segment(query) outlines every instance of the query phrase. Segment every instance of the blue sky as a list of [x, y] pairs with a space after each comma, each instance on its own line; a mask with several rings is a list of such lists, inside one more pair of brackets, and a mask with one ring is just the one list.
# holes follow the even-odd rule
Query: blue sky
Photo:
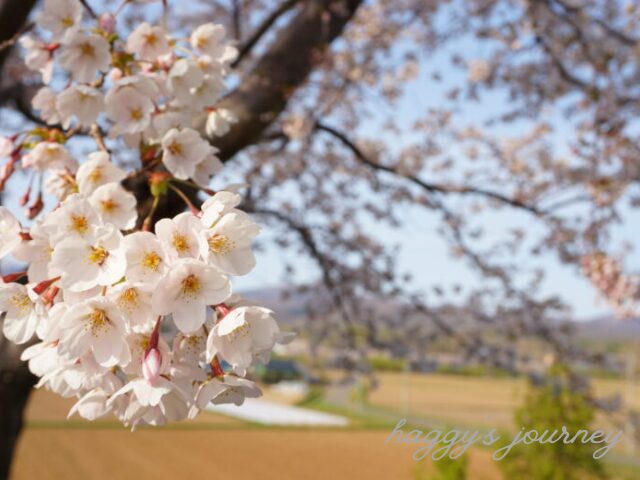
[[[472, 288], [482, 282], [464, 263], [451, 256], [449, 246], [436, 231], [438, 224], [433, 216], [426, 215], [418, 209], [406, 211], [407, 221], [403, 229], [397, 230], [381, 225], [370, 224], [376, 238], [385, 238], [389, 243], [401, 245], [399, 257], [400, 270], [413, 273], [415, 287], [427, 292], [434, 286], [448, 287], [454, 284]], [[415, 118], [423, 114], [431, 107], [441, 106], [444, 93], [451, 85], [466, 80], [466, 71], [451, 68], [448, 57], [452, 51], [465, 52], [468, 58], [485, 58], [492, 53], [487, 45], [462, 38], [447, 49], [421, 62], [420, 76], [408, 85], [405, 94], [393, 113], [398, 124], [409, 127]], [[571, 307], [576, 319], [587, 319], [612, 312], [609, 307], [577, 269], [561, 264], [553, 254], [549, 253], [536, 257], [527, 257], [520, 260], [530, 266], [543, 269], [546, 274], [541, 295], [557, 295]], [[266, 286], [277, 286], [285, 275], [281, 267], [280, 253], [275, 249], [270, 249], [259, 257], [258, 267], [251, 274], [236, 283], [243, 288], [260, 288]], [[518, 224], [528, 231], [539, 229], [526, 213], [504, 209], [499, 213], [491, 212], [481, 217], [489, 239], [496, 240], [510, 226]], [[460, 117], [466, 123], [479, 123], [500, 111], [508, 104], [504, 92], [492, 92], [483, 96], [482, 102], [465, 104]], [[553, 154], [570, 156], [567, 139], [572, 137], [572, 126], [555, 108], [545, 112], [545, 119], [557, 127]], [[626, 207], [621, 224], [613, 230], [612, 243], [618, 245], [625, 241], [633, 243], [637, 238], [637, 232], [640, 226], [640, 214]], [[366, 138], [386, 138], [398, 145], [415, 138], [415, 133], [408, 133], [406, 137], [390, 136], [380, 125], [380, 119], [373, 117], [361, 125], [359, 133]], [[492, 134], [500, 136], [516, 136], [529, 126], [525, 122], [495, 126]], [[311, 261], [305, 260], [307, 276], [298, 280], [311, 282], [317, 280], [317, 269]], [[635, 251], [625, 259], [636, 269], [640, 259], [640, 253]], [[443, 78], [442, 84], [436, 84], [428, 77], [438, 71]]]
[[[427, 291], [434, 286], [446, 287], [457, 284], [470, 289], [482, 281], [462, 262], [451, 257], [448, 246], [436, 232], [437, 224], [435, 217], [426, 215], [416, 209], [408, 209], [406, 226], [399, 231], [382, 225], [370, 224], [371, 230], [378, 238], [385, 238], [389, 244], [401, 245], [399, 256], [400, 270], [412, 273], [414, 278], [414, 287]], [[454, 83], [463, 81], [466, 75], [464, 71], [452, 69], [448, 60], [451, 49], [445, 49], [422, 63], [418, 79], [410, 84], [394, 112], [394, 116], [400, 125], [408, 126], [431, 107], [440, 106], [446, 89]], [[542, 267], [548, 274], [544, 286], [544, 293], [558, 295], [571, 305], [577, 318], [588, 318], [610, 311], [585, 279], [576, 270], [560, 265], [553, 255], [548, 254], [540, 257], [521, 259], [533, 265]], [[238, 279], [235, 283], [237, 290], [280, 286], [285, 276], [282, 266], [281, 252], [272, 247], [258, 254], [258, 266], [250, 275]], [[474, 123], [496, 113], [505, 106], [505, 96], [500, 93], [493, 93], [486, 96], [482, 102], [465, 105], [462, 117], [465, 122]], [[504, 212], [499, 214], [484, 215], [482, 221], [490, 238], [498, 238], [504, 230], [515, 222], [529, 228], [526, 214]], [[486, 45], [463, 38], [451, 46], [453, 50], [465, 52], [469, 58], [481, 58], [491, 54], [490, 48]], [[615, 232], [615, 241], [626, 239], [633, 240], [640, 223], [637, 213], [628, 212], [624, 221]], [[380, 127], [380, 118], [373, 117], [361, 125], [359, 133], [364, 137], [389, 138], [388, 133]], [[24, 181], [12, 181], [4, 202], [15, 212], [19, 210], [16, 203], [24, 186]], [[302, 259], [305, 273], [296, 279], [301, 282], [317, 281], [318, 271], [311, 259]], [[496, 127], [495, 134], [507, 136], [516, 134], [523, 128], [522, 123]], [[570, 132], [570, 125], [555, 112], [550, 112], [550, 117], [562, 132]], [[436, 84], [428, 78], [436, 70], [445, 78], [441, 85]], [[567, 153], [566, 144], [559, 135], [555, 147], [559, 153]], [[406, 138], [393, 136], [393, 141], [400, 145], [414, 138], [416, 134], [407, 134]], [[7, 114], [3, 111], [0, 123], [1, 130], [6, 127]], [[630, 260], [638, 265], [639, 255], [636, 251]], [[265, 231], [266, 237], [274, 233]]]

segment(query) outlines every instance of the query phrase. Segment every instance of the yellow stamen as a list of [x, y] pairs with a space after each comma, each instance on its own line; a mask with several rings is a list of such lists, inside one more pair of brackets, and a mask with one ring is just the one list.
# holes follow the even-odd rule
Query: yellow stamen
[[210, 251], [217, 254], [225, 254], [230, 252], [234, 247], [234, 243], [226, 235], [216, 234], [208, 238], [208, 243]]
[[145, 336], [137, 339], [136, 345], [142, 352], [146, 351], [149, 346], [150, 341], [149, 337]]
[[181, 234], [176, 232], [173, 236], [172, 243], [175, 249], [179, 253], [183, 253], [189, 250], [189, 243], [187, 237]]
[[151, 34], [144, 35], [145, 40], [148, 45], [153, 46], [157, 43], [158, 39], [158, 37], [153, 33], [149, 33]]
[[110, 322], [107, 316], [105, 311], [100, 309], [94, 309], [92, 313], [87, 316], [88, 323], [84, 328], [88, 330], [91, 329], [92, 334], [95, 338], [100, 333], [110, 328]]
[[72, 214], [71, 217], [71, 229], [82, 235], [87, 232], [88, 228], [88, 222], [86, 217], [84, 216]]
[[157, 273], [160, 264], [162, 260], [158, 254], [155, 251], [145, 252], [142, 262], [142, 266]]
[[67, 28], [68, 28], [74, 25], [74, 21], [72, 17], [68, 16], [65, 16], [61, 21], [62, 25]]
[[232, 342], [238, 339], [246, 336], [250, 333], [251, 327], [249, 323], [244, 323], [235, 329], [227, 335], [227, 338]]
[[10, 301], [19, 311], [21, 316], [26, 315], [29, 311], [31, 306], [31, 302], [28, 296], [24, 294], [16, 294], [11, 297]]
[[101, 201], [101, 207], [104, 212], [110, 212], [116, 209], [117, 209], [118, 205], [112, 200], [110, 199], [106, 199], [108, 200]]
[[91, 251], [88, 258], [89, 262], [95, 264], [102, 265], [108, 256], [110, 254], [103, 247], [100, 246], [96, 247], [90, 247]]
[[182, 155], [183, 151], [183, 149], [182, 145], [174, 141], [168, 147], [169, 152], [174, 155]]
[[84, 43], [80, 45], [80, 48], [82, 55], [87, 56], [91, 56], [92, 58], [95, 54], [94, 47], [89, 43]]
[[95, 184], [99, 183], [102, 179], [103, 177], [102, 168], [98, 167], [91, 171], [91, 172], [88, 176], [89, 181]]
[[134, 288], [126, 288], [120, 295], [118, 299], [118, 304], [121, 308], [130, 312], [137, 309], [139, 304], [138, 300], [139, 296], [137, 290]]
[[137, 121], [141, 120], [143, 118], [143, 114], [142, 109], [138, 107], [139, 108], [135, 108], [130, 111], [130, 116], [132, 120]]
[[194, 296], [200, 291], [201, 287], [200, 281], [195, 275], [191, 274], [182, 280], [182, 287], [181, 291], [183, 296]]

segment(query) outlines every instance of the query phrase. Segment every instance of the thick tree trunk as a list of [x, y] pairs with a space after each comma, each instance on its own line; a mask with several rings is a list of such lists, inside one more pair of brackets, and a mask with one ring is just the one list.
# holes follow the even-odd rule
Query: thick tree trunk
[[23, 348], [13, 344], [0, 334], [0, 480], [9, 478], [11, 462], [19, 435], [23, 424], [23, 412], [28, 400], [32, 388], [36, 381], [36, 377], [29, 371], [26, 363], [19, 360]]
[[[23, 413], [36, 378], [29, 371], [26, 363], [20, 361], [20, 355], [23, 349], [11, 343], [0, 333], [0, 479], [8, 479], [10, 471], [12, 458], [23, 423]], [[36, 0], [0, 0], [0, 43], [12, 38], [23, 28]], [[0, 50], [0, 73], [12, 48], [8, 47]]]

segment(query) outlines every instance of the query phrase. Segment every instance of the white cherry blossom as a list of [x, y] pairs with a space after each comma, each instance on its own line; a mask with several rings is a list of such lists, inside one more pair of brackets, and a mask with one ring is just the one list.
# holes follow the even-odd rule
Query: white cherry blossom
[[48, 124], [53, 125], [58, 123], [61, 121], [56, 105], [57, 96], [54, 91], [47, 87], [42, 87], [32, 99], [32, 107], [39, 112], [40, 117]]
[[174, 64], [169, 73], [167, 80], [168, 91], [182, 104], [188, 106], [192, 105], [193, 101], [192, 92], [203, 84], [204, 77], [204, 73], [195, 63], [185, 59], [179, 59]]
[[232, 125], [238, 122], [237, 116], [227, 109], [221, 108], [215, 108], [208, 115], [206, 123], [206, 129], [207, 135], [211, 137], [215, 136], [220, 137], [226, 135], [230, 130]]
[[208, 55], [212, 58], [222, 63], [228, 63], [233, 61], [237, 55], [237, 50], [233, 47], [223, 42], [226, 35], [226, 31], [224, 26], [211, 23], [207, 23], [202, 25], [195, 29], [190, 38], [192, 47]]
[[36, 22], [38, 26], [53, 33], [55, 39], [60, 39], [67, 34], [75, 31], [78, 27], [82, 17], [82, 4], [77, 0], [45, 0], [43, 9], [36, 18]]
[[153, 61], [159, 57], [165, 55], [170, 52], [170, 48], [165, 31], [160, 27], [151, 25], [143, 21], [129, 36], [126, 45], [128, 51], [135, 54], [141, 59], [146, 60]]
[[30, 235], [31, 239], [23, 241], [16, 249], [14, 256], [19, 260], [30, 263], [27, 271], [30, 282], [40, 282], [53, 277], [49, 270], [49, 265], [54, 244], [51, 237], [41, 225], [33, 225], [30, 231]]
[[222, 171], [224, 167], [221, 161], [215, 154], [211, 153], [204, 160], [197, 164], [195, 172], [192, 178], [195, 183], [203, 187], [207, 187], [213, 175]]
[[184, 212], [171, 219], [166, 218], [159, 221], [155, 227], [156, 235], [172, 258], [181, 258], [185, 257], [196, 258], [200, 257], [205, 251], [204, 237], [199, 233], [202, 229], [202, 225], [197, 217], [188, 212]]
[[86, 195], [90, 195], [99, 187], [110, 183], [119, 182], [126, 177], [126, 172], [122, 169], [118, 167], [111, 161], [108, 153], [100, 151], [89, 154], [88, 160], [80, 165], [76, 174], [76, 179], [80, 193]]
[[149, 232], [135, 232], [124, 237], [124, 246], [126, 254], [127, 266], [126, 275], [127, 279], [133, 282], [141, 282], [153, 288], [162, 277], [167, 267], [166, 262], [166, 257], [164, 249], [157, 237]]
[[140, 284], [134, 284], [127, 282], [123, 282], [110, 289], [108, 296], [118, 307], [127, 320], [132, 331], [137, 332], [147, 332], [151, 330], [155, 324], [156, 318], [153, 314], [151, 306], [151, 292], [142, 288]]
[[12, 253], [21, 243], [20, 230], [21, 232], [21, 226], [19, 222], [11, 212], [5, 206], [0, 206], [0, 259]]
[[226, 276], [216, 269], [194, 259], [180, 259], [159, 283], [152, 296], [152, 305], [155, 312], [159, 315], [172, 314], [176, 326], [184, 333], [194, 332], [204, 324], [208, 306], [224, 302], [231, 294], [230, 285]]
[[146, 95], [142, 94], [135, 88], [129, 86], [108, 92], [106, 99], [106, 110], [107, 116], [114, 124], [110, 132], [110, 136], [114, 137], [125, 133], [132, 134], [143, 132], [150, 126], [151, 118], [151, 114], [154, 110], [154, 105], [151, 99]]
[[42, 222], [42, 227], [46, 233], [52, 236], [54, 243], [70, 236], [84, 238], [90, 238], [94, 235], [96, 228], [102, 225], [99, 215], [88, 201], [76, 193], [66, 198], [59, 208], [50, 213]]
[[245, 398], [256, 398], [261, 396], [262, 392], [255, 383], [249, 380], [231, 375], [225, 375], [224, 377], [218, 378], [214, 378], [200, 386], [196, 398], [196, 406], [200, 409], [204, 409], [210, 402], [215, 405], [232, 403], [238, 406], [243, 404]]
[[167, 169], [176, 177], [180, 179], [188, 179], [194, 175], [198, 164], [206, 159], [213, 152], [212, 148], [195, 130], [188, 128], [181, 129], [183, 130], [173, 129], [169, 130], [164, 136], [162, 140], [163, 155], [162, 160]]
[[98, 72], [107, 72], [111, 61], [111, 57], [109, 43], [103, 37], [96, 35], [86, 35], [79, 33], [75, 33], [63, 47], [59, 56], [58, 60], [61, 66], [70, 72], [71, 76], [79, 82], [88, 83], [94, 81]]
[[124, 275], [126, 268], [126, 262], [124, 250], [122, 246], [122, 236], [118, 230], [111, 225], [98, 228], [94, 237], [90, 239], [86, 239], [74, 237], [67, 238], [56, 245], [52, 255], [51, 268], [56, 275], [61, 275], [60, 285], [66, 289], [78, 292], [90, 289], [96, 286], [109, 286], [120, 280]]
[[240, 211], [224, 214], [210, 229], [203, 231], [208, 248], [206, 256], [208, 263], [231, 275], [245, 275], [255, 267], [255, 258], [251, 250], [251, 244], [260, 231], [259, 227], [252, 221], [248, 215]]
[[264, 363], [268, 362], [270, 353], [276, 343], [282, 339], [278, 325], [273, 316], [273, 312], [263, 307], [236, 307], [221, 319], [210, 332], [207, 341], [207, 359], [211, 360], [217, 354], [232, 366], [234, 372], [240, 375], [245, 375], [247, 370], [255, 360]]
[[17, 283], [10, 283], [6, 284], [0, 284], [0, 313], [6, 312], [3, 324], [3, 333], [5, 337], [17, 344], [23, 344], [32, 338], [35, 333], [39, 323], [40, 312], [38, 312], [39, 307], [37, 303], [38, 296], [32, 290], [25, 286]]
[[227, 191], [222, 191], [215, 194], [204, 202], [202, 206], [202, 210], [201, 223], [207, 228], [211, 228], [224, 215], [236, 211], [236, 207], [241, 204], [242, 198], [238, 193]]
[[22, 163], [25, 168], [33, 168], [34, 170], [42, 172], [51, 169], [68, 169], [75, 172], [77, 166], [77, 162], [70, 154], [63, 145], [53, 142], [40, 142], [27, 154], [22, 159]]
[[127, 191], [118, 183], [112, 182], [99, 187], [89, 196], [89, 201], [101, 217], [103, 222], [115, 225], [118, 229], [125, 230], [132, 229], [136, 224], [137, 219], [136, 200], [134, 195]]
[[98, 89], [84, 85], [72, 85], [58, 95], [56, 103], [56, 109], [62, 120], [62, 124], [64, 128], [68, 128], [73, 117], [77, 118], [79, 126], [84, 127], [89, 127], [95, 122], [100, 112], [104, 110], [104, 96]]
[[25, 58], [25, 63], [29, 68], [40, 72], [42, 76], [42, 80], [45, 85], [50, 83], [53, 72], [54, 65], [52, 53], [45, 43], [28, 35], [26, 35], [20, 38], [19, 42], [22, 47], [27, 50]]
[[[210, 180], [223, 166], [210, 139], [225, 134], [236, 119], [230, 111], [214, 107], [224, 93], [224, 79], [237, 52], [225, 39], [224, 26], [204, 24], [191, 34], [171, 35], [162, 27], [139, 22], [128, 36], [114, 12], [96, 12], [83, 20], [84, 7], [79, 0], [45, 0], [36, 20], [37, 32], [19, 38], [27, 69], [40, 72], [46, 86], [38, 90], [31, 103], [40, 120], [34, 127], [0, 137], [0, 157], [7, 160], [0, 169], [0, 186], [22, 169], [33, 178], [20, 199], [33, 223], [23, 227], [5, 207], [0, 207], [0, 259], [9, 255], [28, 265], [26, 271], [0, 278], [0, 310], [5, 337], [18, 344], [36, 337], [41, 341], [27, 348], [21, 357], [39, 379], [36, 385], [77, 401], [68, 413], [92, 420], [111, 414], [128, 426], [159, 425], [193, 416], [209, 403], [240, 403], [261, 393], [254, 383], [239, 377], [256, 361], [266, 361], [273, 345], [284, 340], [270, 312], [256, 307], [241, 307], [232, 296], [229, 276], [247, 274], [256, 263], [250, 247], [259, 229], [239, 208], [242, 198], [232, 191], [220, 191], [204, 202], [201, 212], [189, 204], [190, 211], [162, 220], [150, 215], [138, 224], [139, 207], [132, 192], [138, 178], [116, 164], [115, 160], [139, 159], [139, 172], [158, 202], [169, 190], [195, 183], [208, 193]], [[83, 159], [87, 141], [95, 143], [95, 151]], [[220, 361], [230, 363], [233, 373], [224, 373]], [[199, 132], [206, 120], [207, 139]], [[26, 276], [26, 285], [14, 283]]]
[[70, 171], [66, 169], [53, 169], [49, 171], [45, 181], [44, 187], [44, 191], [58, 198], [58, 200], [63, 201], [73, 194], [78, 193], [78, 186], [75, 179]]
[[129, 347], [124, 337], [125, 329], [125, 321], [116, 305], [104, 297], [97, 297], [72, 306], [61, 318], [61, 334], [59, 350], [63, 353], [76, 358], [91, 352], [97, 363], [104, 367], [112, 367], [119, 364], [126, 365], [131, 359]]

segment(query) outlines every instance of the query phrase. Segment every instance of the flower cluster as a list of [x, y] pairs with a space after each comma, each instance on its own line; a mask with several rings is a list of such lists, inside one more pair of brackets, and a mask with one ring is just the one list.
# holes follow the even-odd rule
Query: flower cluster
[[[41, 190], [26, 212], [35, 222], [27, 229], [4, 207], [0, 207], [0, 259], [10, 255], [28, 264], [28, 270], [3, 277], [0, 283], [0, 308], [4, 336], [18, 344], [32, 343], [22, 354], [32, 372], [41, 378], [38, 384], [66, 397], [80, 398], [71, 411], [91, 420], [111, 412], [126, 425], [153, 424], [192, 417], [211, 403], [242, 403], [244, 398], [261, 395], [258, 387], [244, 376], [254, 363], [267, 361], [274, 345], [291, 337], [280, 332], [271, 310], [248, 304], [232, 293], [229, 277], [248, 274], [256, 263], [250, 247], [260, 228], [238, 207], [242, 198], [231, 190], [214, 193], [207, 189], [212, 174], [221, 167], [216, 151], [195, 127], [197, 119], [207, 114], [209, 135], [224, 135], [235, 119], [230, 113], [212, 108], [224, 89], [223, 76], [237, 51], [224, 41], [224, 28], [210, 23], [197, 28], [187, 40], [171, 38], [163, 28], [142, 23], [123, 41], [116, 31], [116, 17], [105, 13], [92, 25], [83, 28], [83, 10], [79, 0], [46, 0], [36, 24], [48, 34], [48, 41], [25, 35], [20, 42], [26, 50], [26, 66], [41, 72], [43, 83], [55, 83], [56, 61], [69, 78], [61, 92], [45, 85], [32, 100], [45, 125], [0, 141], [0, 155], [9, 159], [0, 172], [2, 186], [17, 168], [30, 169], [60, 201], [55, 208], [45, 213]], [[137, 200], [122, 184], [129, 174], [116, 164], [107, 144], [119, 138], [139, 152], [140, 169], [133, 174], [147, 176], [155, 202], [171, 188], [184, 198], [191, 210], [151, 224], [154, 208], [144, 222], [139, 222]], [[79, 163], [66, 145], [79, 135], [92, 135], [99, 149]], [[198, 210], [179, 189], [183, 183], [212, 194]], [[33, 197], [30, 186], [21, 201], [25, 206]]]
[[[52, 171], [48, 182], [52, 192], [62, 199], [75, 187], [59, 177], [65, 172], [75, 173], [77, 163], [68, 152], [65, 144], [76, 134], [86, 132], [98, 137], [107, 129], [109, 138], [122, 138], [128, 146], [140, 149], [140, 161], [149, 168], [160, 162], [176, 179], [189, 180], [206, 187], [211, 176], [221, 168], [216, 149], [203, 138], [196, 127], [205, 123], [207, 134], [212, 137], [224, 135], [236, 120], [231, 111], [214, 108], [224, 90], [224, 76], [237, 54], [236, 49], [225, 41], [225, 28], [219, 25], [206, 24], [195, 29], [188, 39], [173, 38], [161, 27], [142, 23], [123, 41], [116, 31], [116, 16], [103, 14], [96, 25], [82, 28], [82, 6], [78, 0], [46, 0], [36, 23], [49, 37], [46, 41], [29, 35], [22, 37], [19, 44], [26, 50], [26, 67], [40, 72], [45, 86], [38, 91], [32, 102], [44, 123], [53, 128], [38, 128], [2, 141], [0, 155], [11, 157], [0, 173], [0, 187], [12, 175], [18, 162], [39, 172]], [[57, 92], [52, 86], [57, 65], [61, 75], [70, 78], [62, 90]], [[104, 138], [99, 141], [104, 150]]]
[[619, 261], [599, 251], [581, 257], [582, 270], [585, 276], [591, 281], [593, 285], [613, 308], [620, 317], [632, 317], [635, 313], [640, 295], [640, 278], [636, 275], [629, 275], [625, 274]]

